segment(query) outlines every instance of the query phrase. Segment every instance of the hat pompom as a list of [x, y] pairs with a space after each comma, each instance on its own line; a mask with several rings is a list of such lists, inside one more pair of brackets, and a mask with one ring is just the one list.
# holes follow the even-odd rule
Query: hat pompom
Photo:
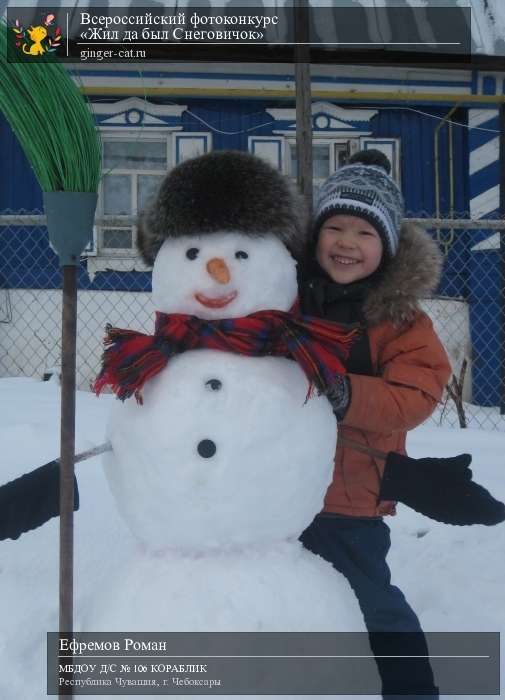
[[381, 167], [389, 175], [391, 171], [391, 163], [385, 154], [381, 151], [377, 149], [371, 149], [367, 150], [363, 150], [356, 153], [349, 159], [348, 164], [360, 163], [364, 165]]

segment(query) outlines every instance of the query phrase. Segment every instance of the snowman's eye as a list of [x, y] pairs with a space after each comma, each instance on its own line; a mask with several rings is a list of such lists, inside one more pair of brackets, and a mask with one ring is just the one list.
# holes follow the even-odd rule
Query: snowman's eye
[[216, 379], [211, 379], [207, 381], [206, 380], [205, 385], [209, 390], [213, 391], [217, 391], [221, 389], [222, 387], [222, 383], [220, 380]]
[[194, 260], [198, 257], [199, 249], [197, 248], [191, 248], [186, 251], [186, 257], [190, 260]]
[[247, 253], [244, 251], [240, 250], [235, 253], [236, 260], [237, 259], [246, 259], [249, 257]]

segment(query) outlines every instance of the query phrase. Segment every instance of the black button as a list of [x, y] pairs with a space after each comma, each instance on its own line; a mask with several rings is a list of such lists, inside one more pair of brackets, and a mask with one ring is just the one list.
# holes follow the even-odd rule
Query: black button
[[197, 450], [200, 456], [204, 458], [208, 458], [213, 457], [217, 450], [216, 444], [213, 441], [208, 439], [204, 439], [198, 443]]

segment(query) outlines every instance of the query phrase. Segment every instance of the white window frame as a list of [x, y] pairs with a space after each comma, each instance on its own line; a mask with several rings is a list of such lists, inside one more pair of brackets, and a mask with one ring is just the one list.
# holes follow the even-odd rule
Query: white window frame
[[[165, 141], [167, 171], [155, 170], [135, 170], [119, 168], [114, 168], [113, 173], [119, 175], [123, 174], [130, 175], [163, 175], [171, 169], [173, 157], [172, 137], [174, 132], [168, 132], [164, 130], [150, 130], [146, 133], [142, 127], [125, 128], [121, 127], [113, 129], [103, 129], [101, 135], [103, 141], [123, 140], [134, 141], [138, 140], [144, 143], [151, 141]], [[134, 223], [124, 227], [132, 230], [132, 246], [127, 248], [108, 248], [103, 246], [103, 229], [107, 226], [95, 226], [93, 233], [97, 257], [112, 259], [117, 258], [127, 258], [140, 259], [136, 248], [137, 228]], [[132, 202], [132, 209], [131, 216], [136, 217], [137, 211], [138, 177], [132, 177], [132, 190], [131, 194]], [[99, 216], [103, 215], [103, 189], [101, 181], [99, 188], [97, 210]], [[107, 174], [109, 169], [104, 167], [101, 171], [103, 175]], [[111, 228], [123, 228], [115, 225]]]
[[287, 138], [273, 134], [270, 136], [248, 136], [248, 152], [254, 155], [263, 156], [256, 151], [256, 145], [263, 143], [271, 144], [277, 147], [277, 162], [274, 164], [269, 158], [268, 162], [281, 172], [285, 174], [287, 173]]
[[203, 141], [205, 145], [204, 152], [202, 155], [212, 151], [212, 132], [193, 132], [180, 131], [172, 133], [173, 145], [172, 149], [173, 167], [184, 161], [180, 161], [177, 159], [178, 151], [178, 140], [195, 139], [199, 139]]

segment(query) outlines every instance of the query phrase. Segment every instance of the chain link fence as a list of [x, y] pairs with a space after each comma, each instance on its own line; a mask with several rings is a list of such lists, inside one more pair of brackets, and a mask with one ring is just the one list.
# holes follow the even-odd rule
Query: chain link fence
[[[435, 297], [423, 300], [423, 308], [429, 314], [450, 358], [453, 374], [442, 402], [429, 421], [438, 425], [505, 431], [505, 221], [498, 218], [471, 221], [467, 213], [453, 215], [452, 219], [435, 219], [425, 211], [408, 218], [425, 226], [439, 243], [445, 259], [443, 277]], [[43, 378], [59, 372], [61, 349], [61, 275], [56, 254], [50, 249], [43, 212], [0, 212], [0, 377], [27, 376]], [[83, 257], [79, 268], [77, 374], [77, 386], [86, 391], [99, 370], [105, 323], [152, 333], [154, 313], [150, 292], [151, 275], [139, 259], [130, 254], [101, 256], [96, 254]], [[129, 225], [130, 217], [121, 217], [121, 222], [105, 217], [96, 221], [97, 226]]]

